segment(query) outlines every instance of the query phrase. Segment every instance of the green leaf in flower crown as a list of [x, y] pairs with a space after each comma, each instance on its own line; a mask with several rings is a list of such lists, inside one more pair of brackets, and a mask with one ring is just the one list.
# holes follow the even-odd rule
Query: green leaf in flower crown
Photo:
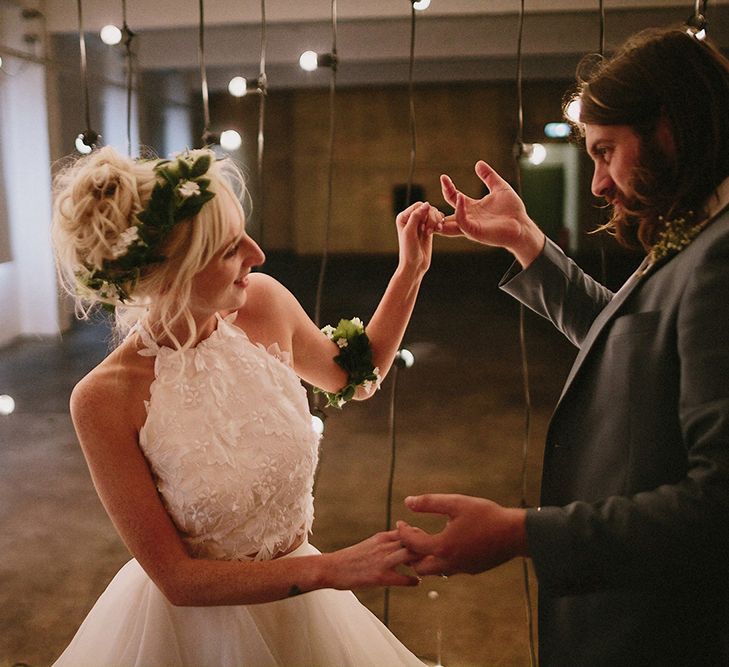
[[[166, 260], [161, 251], [167, 237], [175, 225], [198, 214], [203, 205], [214, 197], [215, 193], [208, 190], [210, 179], [203, 177], [210, 167], [213, 157], [208, 153], [194, 159], [187, 153], [173, 160], [160, 160], [155, 163], [155, 173], [159, 177], [153, 188], [145, 208], [136, 215], [137, 239], [127, 246], [124, 254], [114, 259], [105, 259], [101, 268], [86, 266], [78, 275], [79, 282], [106, 299], [117, 298], [122, 304], [130, 299], [130, 294], [146, 267]], [[184, 196], [178, 191], [181, 184], [188, 181], [195, 182], [200, 193]]]
[[177, 160], [178, 167], [180, 180], [189, 180], [191, 177], [191, 170], [189, 161], [185, 158], [181, 158]]
[[211, 156], [207, 154], [203, 154], [196, 159], [189, 171], [188, 179], [196, 179], [206, 173], [210, 167], [211, 161]]
[[204, 204], [214, 198], [215, 193], [209, 191], [205, 191], [198, 195], [187, 198], [177, 211], [176, 216], [177, 221], [179, 221], [191, 218], [198, 214]]

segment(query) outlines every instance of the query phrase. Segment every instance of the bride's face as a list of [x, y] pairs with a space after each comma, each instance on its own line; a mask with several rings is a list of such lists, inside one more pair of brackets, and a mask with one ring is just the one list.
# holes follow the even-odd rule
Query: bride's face
[[240, 309], [246, 301], [246, 289], [248, 285], [248, 276], [252, 268], [263, 263], [265, 256], [257, 244], [245, 231], [243, 215], [241, 210], [230, 198], [226, 198], [225, 213], [231, 220], [231, 233], [225, 245], [214, 255], [212, 259], [193, 279], [190, 305], [193, 311], [203, 314]]

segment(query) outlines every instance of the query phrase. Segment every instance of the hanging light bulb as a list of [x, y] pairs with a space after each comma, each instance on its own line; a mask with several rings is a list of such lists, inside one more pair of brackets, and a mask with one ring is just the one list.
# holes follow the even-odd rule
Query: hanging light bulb
[[706, 24], [707, 22], [705, 16], [701, 13], [699, 3], [697, 2], [694, 14], [687, 19], [686, 24], [686, 31], [688, 34], [693, 36], [700, 41], [704, 40], [706, 37]]
[[256, 79], [251, 80], [241, 76], [236, 76], [231, 79], [228, 85], [228, 89], [231, 95], [238, 97], [242, 97], [250, 93], [266, 95], [267, 91], [267, 82], [265, 73], [261, 73]]
[[567, 106], [565, 114], [570, 121], [576, 124], [580, 123], [581, 105], [581, 101], [579, 97], [575, 97]]
[[2, 394], [4, 395], [0, 395], [0, 415], [6, 416], [11, 414], [15, 408], [15, 402], [13, 398], [9, 395]]
[[242, 97], [246, 95], [248, 91], [248, 84], [246, 78], [239, 76], [234, 76], [230, 81], [228, 85], [228, 89], [231, 95], [238, 97]]
[[312, 412], [311, 416], [311, 420], [312, 428], [320, 437], [324, 434], [325, 426], [326, 415], [321, 408], [315, 407]]
[[537, 143], [526, 143], [517, 141], [514, 145], [513, 150], [513, 154], [517, 160], [526, 159], [533, 165], [538, 165], [543, 163], [547, 156], [547, 149], [543, 144]]
[[75, 147], [78, 152], [84, 155], [91, 153], [94, 147], [96, 147], [100, 141], [101, 137], [97, 132], [91, 129], [87, 129], [76, 137], [75, 142]]
[[311, 421], [313, 430], [317, 435], [322, 436], [324, 432], [324, 422], [322, 418], [317, 415], [311, 415]]
[[318, 68], [318, 57], [315, 51], [309, 51], [302, 53], [299, 59], [299, 64], [302, 69], [309, 72], [314, 71]]
[[398, 367], [410, 368], [414, 365], [415, 359], [413, 354], [407, 348], [403, 348], [397, 351], [395, 358], [395, 361]]
[[413, 7], [415, 10], [422, 11], [426, 10], [431, 4], [431, 0], [417, 0], [413, 2]]
[[83, 140], [83, 135], [79, 134], [75, 141], [75, 147], [78, 152], [85, 155], [91, 153], [92, 147], [85, 144]]
[[222, 148], [227, 151], [234, 151], [241, 147], [242, 141], [241, 135], [235, 130], [230, 129], [223, 131], [220, 135], [219, 143]]
[[319, 54], [313, 51], [306, 51], [299, 57], [299, 64], [302, 69], [309, 72], [313, 72], [319, 67], [329, 67], [336, 69], [338, 60], [335, 54], [329, 53]]
[[107, 24], [100, 31], [101, 40], [108, 45], [115, 45], [120, 43], [122, 39], [122, 31], [116, 26], [112, 24]]
[[530, 149], [525, 150], [525, 155], [531, 164], [537, 166], [543, 163], [547, 156], [547, 151], [545, 146], [540, 143], [535, 143], [527, 145]]

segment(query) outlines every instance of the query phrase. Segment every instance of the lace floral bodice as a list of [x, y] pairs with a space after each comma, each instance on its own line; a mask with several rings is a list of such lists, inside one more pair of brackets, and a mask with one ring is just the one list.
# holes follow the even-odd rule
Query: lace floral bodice
[[218, 318], [218, 328], [196, 347], [181, 353], [156, 344], [141, 326], [136, 328], [146, 346], [139, 354], [155, 356], [155, 379], [150, 390], [146, 421], [140, 432], [140, 445], [150, 465], [164, 503], [192, 555], [199, 558], [263, 560], [291, 547], [299, 537], [310, 531], [313, 518], [312, 484], [318, 455], [318, 435], [313, 431], [305, 391], [289, 364], [288, 356], [275, 345], [268, 349], [252, 343], [241, 329], [234, 325], [235, 312], [226, 319]]

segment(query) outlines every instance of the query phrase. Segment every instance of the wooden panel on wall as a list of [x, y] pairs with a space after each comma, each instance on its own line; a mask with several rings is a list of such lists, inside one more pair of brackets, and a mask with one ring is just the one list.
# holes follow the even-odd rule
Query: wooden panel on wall
[[[407, 182], [411, 146], [408, 91], [406, 86], [369, 88], [348, 88], [337, 91], [332, 210], [329, 250], [334, 253], [394, 253], [397, 247], [393, 211], [393, 186]], [[304, 255], [321, 253], [327, 212], [329, 117], [329, 93], [328, 89], [270, 92], [267, 99], [265, 171], [265, 247], [270, 250], [288, 250]], [[439, 185], [440, 173], [448, 173], [469, 196], [480, 197], [484, 188], [472, 169], [478, 159], [487, 159], [508, 181], [515, 179], [512, 148], [516, 130], [516, 93], [513, 81], [484, 84], [446, 84], [417, 87], [414, 95], [417, 133], [417, 156], [414, 182], [422, 186], [427, 200], [446, 211]], [[547, 122], [560, 119], [561, 101], [571, 82], [528, 82], [524, 88], [525, 141], [544, 141], [543, 128]], [[212, 98], [213, 118], [238, 123], [249, 138], [244, 143], [244, 160], [255, 175], [255, 139], [258, 105], [254, 98], [235, 99], [218, 94]], [[476, 245], [462, 240], [437, 239], [436, 248], [443, 251], [481, 250]], [[255, 210], [257, 194], [251, 182]]]

